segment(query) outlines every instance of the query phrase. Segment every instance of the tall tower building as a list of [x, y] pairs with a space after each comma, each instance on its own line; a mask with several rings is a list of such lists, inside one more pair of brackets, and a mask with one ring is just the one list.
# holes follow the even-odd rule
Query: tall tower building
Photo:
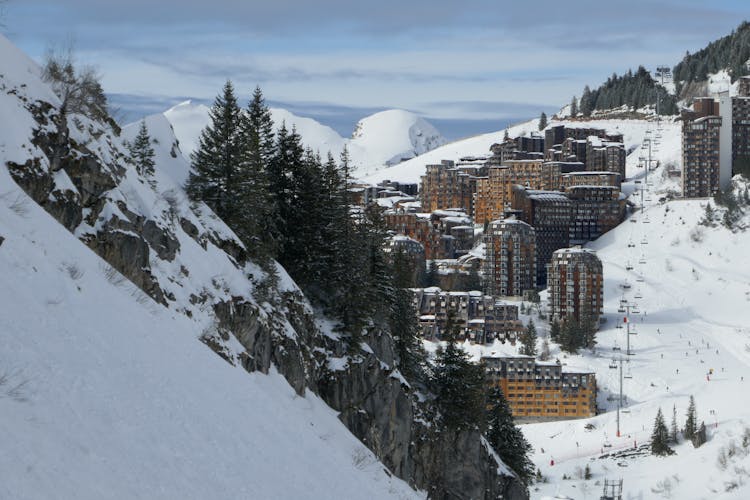
[[687, 198], [710, 197], [720, 189], [721, 153], [720, 142], [722, 123], [719, 107], [719, 102], [711, 98], [696, 98], [693, 104], [693, 110], [685, 110], [682, 114], [682, 157], [683, 161], [682, 184], [683, 197]]
[[494, 221], [490, 224], [484, 237], [485, 246], [484, 278], [486, 294], [496, 296], [520, 296], [527, 290], [535, 289], [536, 273], [536, 237], [535, 230], [527, 223], [513, 219], [503, 219]]
[[565, 318], [570, 318], [581, 322], [588, 314], [593, 324], [598, 326], [603, 307], [603, 270], [602, 263], [593, 250], [575, 247], [556, 250], [553, 254], [548, 269], [549, 301], [551, 319], [561, 321]]

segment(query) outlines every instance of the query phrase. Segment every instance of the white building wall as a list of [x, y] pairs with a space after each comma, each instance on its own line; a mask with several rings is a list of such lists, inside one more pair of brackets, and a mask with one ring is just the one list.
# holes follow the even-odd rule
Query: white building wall
[[719, 102], [719, 111], [722, 121], [720, 131], [719, 186], [722, 191], [727, 189], [731, 185], [732, 169], [732, 104], [729, 92], [720, 92], [717, 98]]

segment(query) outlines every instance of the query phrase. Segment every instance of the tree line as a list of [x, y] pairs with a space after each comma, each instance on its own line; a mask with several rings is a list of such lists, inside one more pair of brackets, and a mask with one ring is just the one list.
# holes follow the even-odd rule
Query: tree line
[[677, 92], [679, 96], [682, 87], [688, 83], [705, 81], [710, 73], [715, 73], [721, 70], [728, 69], [732, 83], [740, 77], [750, 74], [750, 70], [746, 64], [750, 57], [750, 23], [743, 21], [731, 34], [714, 41], [699, 51], [693, 54], [687, 51], [683, 59], [673, 69], [674, 79], [677, 85]]
[[595, 110], [606, 110], [618, 108], [624, 105], [635, 110], [648, 105], [655, 105], [659, 102], [659, 114], [666, 115], [673, 115], [678, 113], [676, 98], [654, 80], [651, 75], [643, 66], [639, 66], [635, 73], [631, 70], [619, 77], [615, 72], [599, 87], [593, 90], [586, 84], [579, 100], [573, 97], [571, 104], [571, 115], [576, 117], [579, 113], [584, 117], [590, 117]]

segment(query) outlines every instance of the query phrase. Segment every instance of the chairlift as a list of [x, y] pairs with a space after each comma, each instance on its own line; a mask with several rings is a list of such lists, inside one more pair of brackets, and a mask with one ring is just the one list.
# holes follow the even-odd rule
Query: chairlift
[[623, 378], [626, 379], [631, 379], [633, 378], [632, 374], [629, 369], [628, 369], [627, 373], [623, 375]]
[[642, 245], [646, 245], [648, 243], [646, 238], [645, 237], [641, 240], [640, 244]]
[[635, 248], [635, 244], [634, 244], [631, 239], [628, 243], [628, 248]]
[[627, 290], [631, 288], [631, 284], [626, 281], [621, 285], [623, 289]]
[[611, 369], [617, 369], [617, 365], [614, 359], [610, 362], [609, 367]]
[[[636, 307], [638, 306], [634, 306], [631, 311], [633, 315], [634, 314], [640, 314], [640, 310]], [[632, 334], [636, 334], [635, 333], [634, 331], [630, 333], [632, 333]]]
[[[625, 313], [626, 311], [624, 307], [620, 306], [617, 310], [618, 313]], [[618, 323], [617, 327], [620, 328], [621, 328], [621, 325]]]
[[[644, 282], [645, 280], [642, 274], [639, 274], [636, 279], [637, 282]], [[638, 298], [637, 295], [636, 298]]]
[[642, 299], [643, 297], [639, 289], [634, 296], [635, 299]]
[[645, 257], [641, 257], [638, 262], [640, 264], [646, 264], [646, 260]]
[[631, 217], [630, 222], [635, 223], [637, 222], [636, 218], [632, 218]]
[[629, 271], [633, 270], [633, 267], [629, 260], [626, 264], [625, 268], [628, 272]]
[[[617, 329], [621, 329], [623, 328], [622, 323], [617, 323], [616, 327]], [[620, 312], [625, 312], [624, 309]]]
[[[647, 215], [643, 220], [643, 223], [651, 223]], [[647, 201], [651, 201], [650, 196], [647, 196], [645, 200]], [[644, 240], [645, 242], [645, 239]], [[643, 242], [642, 243], [643, 245]]]
[[[645, 197], [645, 201], [647, 202], [651, 202], [652, 200], [651, 196], [649, 195]], [[648, 223], [649, 222], [648, 220], [644, 220], [644, 223]]]

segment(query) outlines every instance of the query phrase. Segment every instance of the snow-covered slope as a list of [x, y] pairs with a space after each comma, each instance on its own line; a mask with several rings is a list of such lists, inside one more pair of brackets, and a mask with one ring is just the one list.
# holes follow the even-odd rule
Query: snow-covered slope
[[[278, 108], [270, 108], [274, 123], [277, 128], [284, 122], [288, 128], [294, 126], [300, 134], [305, 145], [325, 154], [329, 151], [338, 158], [345, 146], [349, 149], [351, 161], [357, 175], [364, 175], [368, 172], [411, 158], [446, 143], [445, 138], [427, 121], [413, 113], [401, 110], [391, 110], [380, 112], [362, 119], [357, 125], [351, 139], [343, 138], [334, 130], [312, 119], [298, 116], [284, 109]], [[200, 132], [209, 122], [207, 106], [186, 101], [168, 110], [163, 114], [172, 125], [186, 158], [197, 148]]]
[[0, 346], [0, 399], [3, 434], [1, 497], [18, 499], [51, 498], [354, 498], [415, 497], [409, 486], [387, 474], [374, 456], [341, 425], [334, 412], [312, 394], [299, 398], [283, 377], [273, 372], [269, 375], [253, 374], [228, 364], [196, 340], [201, 333], [194, 322], [150, 301], [68, 232], [18, 189], [2, 166], [0, 184], [4, 187], [0, 208], [0, 269], [6, 285], [0, 288]]
[[[175, 183], [179, 186], [184, 186], [189, 173], [189, 166], [182, 152], [177, 138], [172, 126], [164, 114], [155, 114], [144, 118], [155, 154], [155, 159], [160, 171], [164, 173]], [[126, 126], [122, 129], [122, 138], [132, 143], [140, 130], [140, 121]]]
[[[425, 166], [445, 160], [458, 161], [461, 157], [480, 156], [487, 156], [491, 154], [489, 148], [495, 143], [502, 142], [505, 130], [480, 135], [446, 144], [410, 160], [363, 177], [363, 181], [375, 184], [385, 179], [409, 183], [418, 183], [425, 172]], [[574, 127], [591, 127], [602, 128], [612, 133], [624, 133], [625, 148], [632, 153], [628, 157], [628, 167], [637, 165], [640, 151], [634, 149], [641, 144], [647, 130], [652, 129], [655, 136], [656, 132], [654, 125], [646, 120], [593, 120], [589, 121], [554, 121], [550, 125], [564, 124]], [[661, 154], [655, 153], [653, 157], [665, 162], [679, 163], [679, 123], [665, 122], [664, 127]], [[508, 128], [509, 136], [513, 137], [538, 131], [538, 118]], [[635, 174], [629, 167], [628, 176]]]
[[[284, 270], [278, 267], [279, 284], [268, 291], [262, 304], [256, 301], [253, 293], [266, 274], [244, 256], [241, 242], [205, 205], [188, 203], [178, 183], [187, 170], [166, 120], [148, 120], [156, 141], [157, 164], [154, 176], [144, 177], [126, 159], [124, 146], [109, 127], [77, 114], [60, 117], [58, 99], [40, 79], [38, 67], [0, 35], [0, 271], [4, 278], [0, 293], [0, 409], [3, 440], [0, 462], [2, 498], [419, 498], [405, 482], [397, 479], [350, 433], [335, 413], [305, 387], [304, 357], [318, 331], [305, 321], [308, 306]], [[51, 152], [50, 141], [59, 139], [59, 121], [66, 118], [70, 136], [59, 153]], [[284, 293], [305, 331], [295, 330], [277, 297]], [[221, 319], [223, 309], [230, 319], [241, 318], [244, 336]], [[298, 369], [294, 387], [275, 371]], [[252, 348], [256, 343], [267, 349], [265, 362]], [[53, 170], [52, 156], [60, 162]]]
[[[541, 486], [531, 498], [565, 494], [576, 498], [585, 490], [599, 494], [601, 487], [595, 480], [624, 478], [625, 490], [631, 498], [659, 498], [666, 483], [674, 498], [748, 498], [747, 486], [748, 448], [741, 445], [743, 432], [750, 426], [750, 409], [744, 400], [750, 375], [750, 332], [747, 313], [750, 296], [750, 271], [745, 264], [750, 233], [699, 225], [707, 200], [679, 200], [659, 204], [655, 196], [646, 209], [590, 245], [604, 262], [606, 322], [597, 336], [598, 343], [595, 353], [569, 357], [562, 361], [595, 370], [600, 388], [599, 406], [609, 410], [595, 419], [528, 425], [523, 429], [535, 447], [535, 460], [552, 482]], [[676, 406], [678, 426], [683, 426], [689, 395], [695, 395], [699, 421], [705, 421], [710, 441], [696, 451], [689, 443], [678, 444], [674, 457], [600, 458], [602, 454], [648, 443], [657, 409], [662, 408], [668, 423]], [[640, 313], [630, 317], [637, 335], [630, 335], [634, 355], [626, 362], [623, 389], [626, 401], [621, 423], [622, 437], [616, 437], [616, 396], [619, 385], [619, 373], [608, 365], [626, 349], [625, 330], [616, 328], [624, 316], [617, 311], [622, 296], [639, 305]], [[592, 481], [561, 481], [562, 475], [573, 476], [588, 463], [593, 471]], [[733, 441], [738, 449], [726, 468], [717, 461], [722, 448], [728, 449]], [[656, 171], [652, 190], [660, 190], [661, 172]], [[627, 292], [620, 286], [627, 281], [633, 287]], [[631, 272], [625, 269], [627, 261], [635, 267]]]

